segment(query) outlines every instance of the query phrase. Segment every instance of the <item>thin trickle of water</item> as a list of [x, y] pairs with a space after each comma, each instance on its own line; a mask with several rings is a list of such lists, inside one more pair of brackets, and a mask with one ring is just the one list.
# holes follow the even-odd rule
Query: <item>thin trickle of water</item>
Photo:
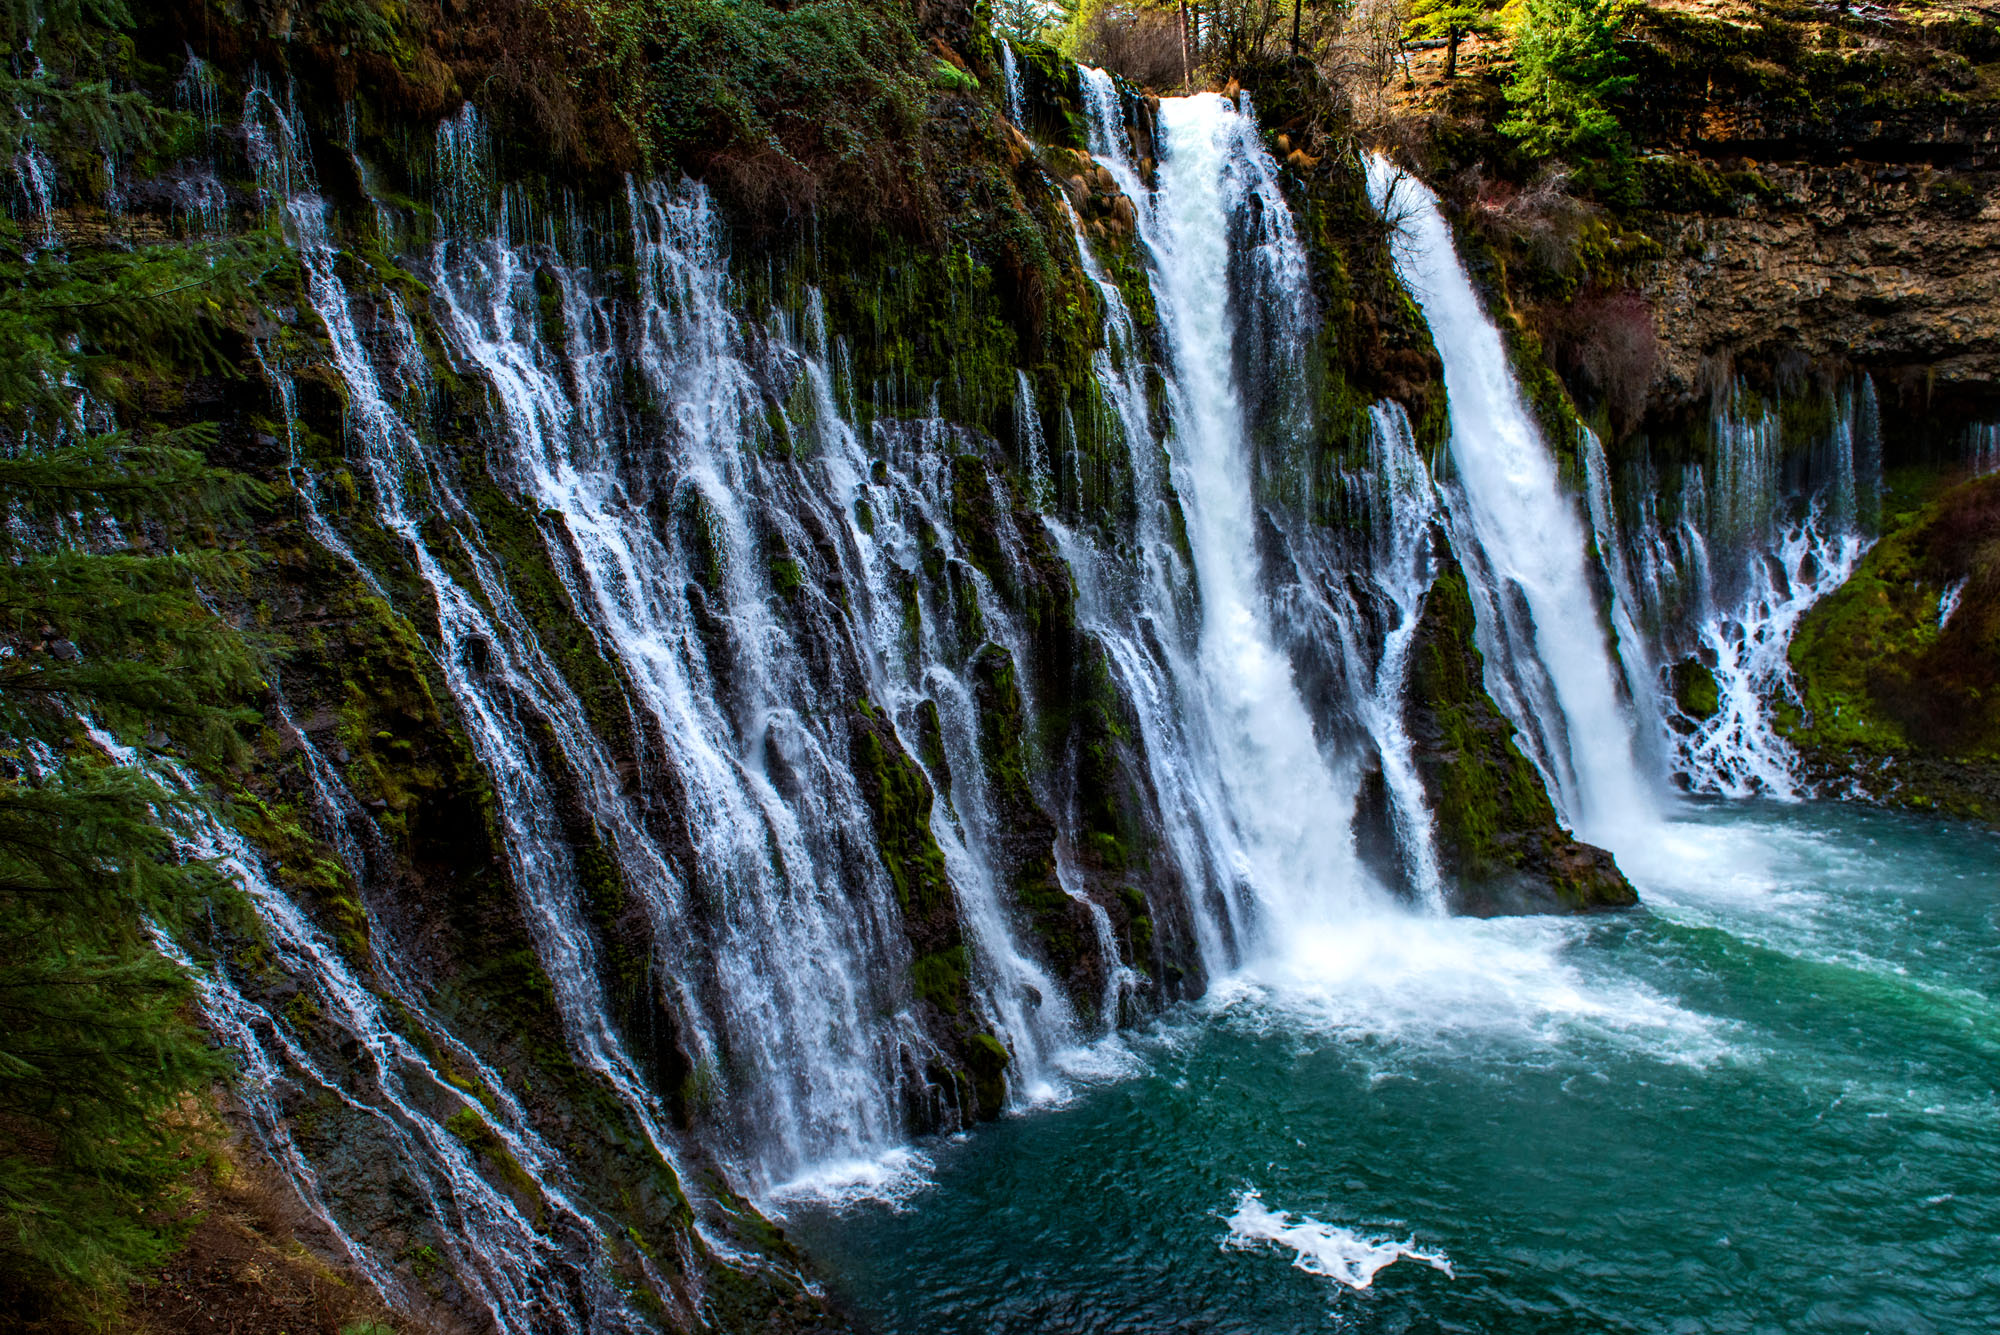
[[[1712, 676], [1718, 708], [1702, 720], [1672, 717], [1664, 700], [1659, 731], [1675, 780], [1690, 791], [1740, 798], [1760, 794], [1790, 799], [1806, 795], [1797, 757], [1778, 731], [1773, 711], [1793, 698], [1787, 652], [1799, 620], [1813, 605], [1844, 582], [1867, 547], [1881, 504], [1881, 445], [1872, 384], [1865, 378], [1837, 396], [1833, 426], [1824, 441], [1792, 463], [1805, 479], [1788, 483], [1776, 407], [1751, 401], [1739, 388], [1718, 410], [1713, 426], [1714, 449], [1707, 466], [1688, 466], [1683, 475], [1674, 523], [1661, 524], [1649, 475], [1638, 480], [1646, 501], [1637, 508], [1632, 543], [1642, 575], [1632, 586], [1650, 635], [1630, 634], [1633, 653], [1646, 652], [1663, 687], [1669, 662], [1694, 660]], [[1628, 569], [1617, 525], [1610, 521], [1598, 536], [1615, 583]], [[1629, 636], [1621, 622], [1621, 650]]]
[[[275, 883], [259, 858], [235, 831], [191, 805], [178, 814], [177, 836], [188, 856], [208, 862], [239, 886], [259, 920], [272, 967], [307, 988], [314, 1025], [331, 1026], [346, 1038], [340, 1067], [317, 1059], [311, 1041], [292, 1021], [249, 1000], [222, 959], [202, 967], [157, 927], [153, 937], [163, 953], [195, 978], [204, 1016], [244, 1064], [238, 1091], [264, 1148], [307, 1206], [384, 1297], [393, 1302], [417, 1298], [376, 1256], [370, 1236], [341, 1217], [356, 1185], [353, 1167], [343, 1167], [339, 1192], [294, 1139], [292, 1111], [300, 1098], [334, 1105], [353, 1121], [357, 1154], [385, 1154], [398, 1186], [416, 1193], [433, 1228], [431, 1237], [469, 1297], [503, 1333], [638, 1328], [638, 1319], [601, 1275], [602, 1231], [576, 1207], [561, 1184], [559, 1162], [494, 1073], [438, 1027], [423, 1034], [435, 1051], [440, 1045], [479, 1080], [474, 1096], [462, 1075], [455, 1083], [393, 1021], [378, 991], [386, 988], [411, 1020], [424, 1014], [407, 989], [398, 987], [377, 950], [373, 988], [356, 974], [339, 949]], [[480, 1171], [472, 1144], [487, 1138], [533, 1186], [531, 1197], [496, 1186]], [[339, 801], [345, 787], [280, 706], [280, 721], [305, 750], [309, 777], [323, 801]], [[344, 816], [334, 842], [357, 876], [366, 875]], [[192, 778], [176, 769], [154, 765], [160, 779], [178, 792], [194, 792]], [[140, 764], [138, 757], [101, 734], [94, 734], [120, 764]]]
[[1025, 475], [1027, 492], [1025, 499], [1037, 509], [1052, 508], [1055, 498], [1046, 443], [1034, 383], [1025, 371], [1016, 370], [1017, 383], [1013, 409], [1017, 453]]
[[1977, 423], [1967, 427], [1965, 442], [1967, 458], [1974, 473], [1983, 474], [2000, 470], [2000, 423]]
[[[36, 139], [33, 128], [37, 118], [32, 109], [15, 104], [16, 117], [28, 127], [19, 140], [14, 161], [14, 172], [22, 197], [13, 205], [17, 215], [24, 208], [38, 232], [23, 257], [32, 261], [40, 251], [59, 249], [60, 245], [54, 219], [55, 169], [52, 161]], [[31, 47], [23, 52], [31, 77], [39, 79], [46, 76], [45, 65]]]
[[1666, 772], [1665, 744], [1666, 726], [1659, 692], [1660, 670], [1653, 647], [1639, 623], [1646, 609], [1631, 573], [1620, 534], [1610, 471], [1602, 445], [1594, 430], [1579, 428], [1579, 447], [1584, 467], [1586, 507], [1599, 563], [1609, 585], [1611, 597], [1609, 612], [1628, 702], [1639, 722], [1634, 739], [1636, 752], [1646, 773], [1654, 774]]
[[1010, 42], [1003, 40], [999, 43], [1004, 79], [1005, 111], [1007, 118], [1017, 126], [1025, 129], [1025, 109], [1022, 85], [1015, 53]]
[[175, 107], [193, 117], [201, 127], [200, 148], [194, 168], [175, 177], [171, 183], [175, 214], [182, 228], [192, 236], [203, 238], [221, 237], [227, 225], [227, 194], [220, 180], [216, 159], [222, 133], [218, 82], [210, 66], [190, 52], [183, 75], [175, 84], [173, 96]]
[[1969, 581], [1969, 577], [1960, 579], [1949, 586], [1941, 593], [1937, 623], [1940, 630], [1944, 629], [1949, 623], [1961, 604], [1962, 598]]
[[1588, 571], [1586, 529], [1559, 479], [1554, 458], [1533, 422], [1499, 337], [1453, 248], [1450, 232], [1432, 192], [1377, 153], [1366, 161], [1371, 199], [1395, 229], [1391, 252], [1399, 275], [1424, 312], [1442, 360], [1451, 409], [1454, 480], [1445, 492], [1455, 541], [1472, 586], [1489, 691], [1511, 718], [1546, 777], [1561, 814], [1585, 837], [1615, 850], [1639, 846], [1658, 821], [1656, 802], [1640, 762], [1635, 719], [1619, 698], [1617, 667]]
[[436, 136], [436, 170], [433, 191], [433, 206], [440, 230], [447, 235], [482, 235], [490, 224], [493, 191], [490, 141], [482, 118], [469, 100], [452, 116], [440, 122]]
[[[1788, 523], [1750, 561], [1745, 589], [1730, 605], [1714, 610], [1698, 626], [1698, 655], [1716, 681], [1718, 710], [1677, 742], [1674, 768], [1691, 791], [1741, 797], [1763, 794], [1790, 799], [1805, 795], [1795, 753], [1778, 733], [1772, 711], [1778, 704], [1794, 697], [1787, 653], [1799, 620], [1816, 602], [1843, 584], [1868, 544], [1857, 534], [1840, 526], [1817, 500], [1805, 518]], [[1711, 569], [1706, 559], [1696, 569]]]
[[1436, 850], [1434, 822], [1405, 723], [1408, 660], [1425, 597], [1435, 575], [1429, 539], [1438, 510], [1437, 494], [1427, 465], [1418, 450], [1407, 415], [1399, 403], [1388, 402], [1374, 407], [1369, 470], [1377, 503], [1373, 526], [1376, 547], [1371, 564], [1375, 582], [1397, 614], [1397, 621], [1385, 631], [1371, 686], [1361, 702], [1362, 719], [1375, 740], [1391, 802], [1395, 830], [1417, 902], [1434, 914], [1446, 911], [1445, 891]]

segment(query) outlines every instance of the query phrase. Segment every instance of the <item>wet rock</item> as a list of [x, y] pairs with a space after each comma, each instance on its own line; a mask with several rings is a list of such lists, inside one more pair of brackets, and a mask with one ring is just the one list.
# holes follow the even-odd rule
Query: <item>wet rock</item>
[[1534, 912], [1572, 912], [1633, 905], [1638, 897], [1607, 851], [1578, 841], [1561, 825], [1540, 774], [1514, 741], [1514, 728], [1483, 687], [1483, 659], [1474, 640], [1474, 615], [1462, 569], [1447, 555], [1425, 600], [1411, 654], [1405, 721], [1435, 822], [1438, 856], [1452, 910], [1478, 916]]

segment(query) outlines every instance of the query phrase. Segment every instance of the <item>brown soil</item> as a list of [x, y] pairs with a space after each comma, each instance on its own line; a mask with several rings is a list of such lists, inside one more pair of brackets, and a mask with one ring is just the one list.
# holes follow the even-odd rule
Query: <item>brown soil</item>
[[183, 1249], [144, 1284], [134, 1288], [114, 1329], [134, 1335], [312, 1335], [388, 1335], [445, 1335], [445, 1327], [392, 1312], [362, 1276], [355, 1272], [337, 1240], [310, 1214], [256, 1146], [234, 1137], [192, 1171], [198, 1186], [189, 1212], [198, 1218]]

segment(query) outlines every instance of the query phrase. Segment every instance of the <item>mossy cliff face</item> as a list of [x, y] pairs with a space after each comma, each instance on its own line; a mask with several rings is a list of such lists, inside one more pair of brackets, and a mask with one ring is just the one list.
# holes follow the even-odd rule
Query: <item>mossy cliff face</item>
[[[705, 661], [719, 709], [743, 709], [743, 625], [790, 638], [826, 700], [798, 724], [842, 762], [858, 798], [826, 864], [844, 910], [884, 886], [882, 1020], [906, 1024], [907, 1132], [953, 1129], [1003, 1111], [1017, 1060], [980, 1000], [979, 963], [939, 822], [982, 796], [1007, 924], [1088, 1030], [1203, 991], [1194, 914], [1165, 841], [1136, 720], [1103, 641], [1078, 622], [1077, 591], [1056, 539], [1063, 528], [1125, 553], [1138, 534], [1133, 459], [1094, 375], [1105, 302], [1078, 262], [1071, 211], [1160, 359], [1132, 206], [1083, 155], [1075, 70], [1048, 48], [1022, 47], [1032, 144], [999, 117], [996, 55], [970, 5], [736, 7], [669, 19], [625, 5], [521, 3], [460, 14], [415, 6], [161, 7], [145, 30], [157, 49], [196, 49], [221, 105], [240, 105], [256, 76], [293, 118], [315, 166], [348, 308], [436, 477], [417, 483], [415, 537], [389, 523], [361, 458], [359, 415], [298, 256], [275, 243], [266, 300], [170, 410], [224, 422], [220, 458], [271, 483], [284, 498], [254, 535], [268, 559], [227, 611], [269, 646], [274, 666], [252, 764], [214, 779], [274, 874], [439, 1076], [423, 1108], [480, 1175], [537, 1226], [560, 1227], [561, 1203], [505, 1132], [510, 1106], [548, 1147], [620, 1293], [660, 1326], [788, 1330], [833, 1326], [789, 1245], [729, 1184], [730, 1099], [751, 1077], [702, 1039], [679, 981], [713, 949], [735, 885], [703, 872], [690, 795], [662, 761], [671, 744], [589, 596], [573, 531], [529, 489], [493, 388], [447, 347], [433, 242], [493, 218], [504, 181], [511, 223], [541, 239], [530, 264], [536, 354], [563, 368], [590, 339], [636, 327], [641, 274], [624, 180], [700, 173], [727, 222], [728, 293], [756, 406], [729, 497], [658, 484], [676, 423], [660, 389], [625, 365], [603, 387], [626, 500], [685, 561], [686, 655]], [[1444, 430], [1436, 356], [1392, 273], [1343, 131], [1308, 105], [1321, 91], [1269, 71], [1270, 137], [1311, 254], [1321, 326], [1305, 365], [1262, 368], [1257, 465], [1267, 549], [1366, 559], [1366, 408], [1385, 394], [1406, 402], [1433, 452]], [[1435, 592], [1412, 676], [1413, 719], [1461, 904], [1472, 911], [1586, 907], [1630, 897], [1602, 856], [1568, 840], [1483, 687], [1462, 582]], [[451, 1244], [363, 1111], [328, 1089], [289, 1094], [281, 1113], [353, 1228], [419, 1307], [479, 1320]], [[475, 681], [546, 794], [547, 848], [576, 904], [573, 946], [594, 965], [583, 996], [623, 1048], [657, 1120], [578, 1054], [576, 979], [553, 977], [500, 773], [482, 770], [465, 681]], [[345, 1084], [367, 1083], [359, 1050], [246, 924], [224, 921], [200, 947]], [[603, 812], [607, 787], [686, 886], [692, 930], [667, 933]], [[417, 558], [422, 553], [547, 662], [535, 681], [496, 642], [455, 641]], [[208, 150], [237, 228], [278, 226], [238, 129], [222, 114]], [[438, 157], [437, 128], [473, 96], [492, 129], [472, 192]], [[862, 443], [852, 515], [822, 510], [829, 412]], [[868, 606], [856, 552], [892, 519], [908, 526], [885, 606]], [[795, 799], [784, 748], [759, 731], [727, 760]], [[893, 661], [921, 647], [966, 690], [962, 703], [921, 679], [892, 704]], [[164, 186], [132, 206], [147, 227], [178, 227]], [[1152, 155], [1146, 98], [1122, 88], [1140, 158]], [[816, 399], [800, 350], [818, 337], [833, 408]], [[1292, 388], [1312, 415], [1303, 440], [1276, 429]], [[597, 771], [565, 744], [577, 720], [603, 749]], [[1311, 688], [1330, 699], [1336, 674], [1304, 646]], [[738, 547], [724, 534], [726, 501], [743, 510]], [[699, 59], [701, 98], [673, 88]], [[390, 986], [392, 966], [417, 981], [407, 1002]], [[184, 75], [147, 66], [163, 90]]]
[[1991, 821], [2000, 821], [2000, 477], [1990, 476], [1954, 485], [1928, 504], [1890, 516], [1888, 534], [1870, 551], [1843, 586], [1812, 609], [1801, 622], [1789, 653], [1800, 703], [1783, 724], [1814, 776], [1831, 784], [1850, 784], [1880, 799]]
[[1473, 609], [1462, 570], [1447, 558], [1425, 600], [1410, 656], [1410, 686], [1406, 722], [1435, 822], [1441, 868], [1448, 876], [1448, 897], [1455, 911], [1480, 915], [1533, 911], [1584, 911], [1633, 905], [1638, 897], [1606, 851], [1574, 839], [1559, 822], [1537, 771], [1514, 742], [1514, 730], [1483, 688], [1483, 660], [1474, 640]]

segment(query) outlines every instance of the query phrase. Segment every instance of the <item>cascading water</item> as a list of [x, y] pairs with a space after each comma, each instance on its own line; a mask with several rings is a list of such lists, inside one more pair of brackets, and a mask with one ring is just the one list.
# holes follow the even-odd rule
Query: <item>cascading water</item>
[[[399, 1189], [416, 1192], [433, 1227], [431, 1239], [471, 1298], [502, 1332], [566, 1332], [644, 1328], [602, 1273], [602, 1230], [569, 1199], [558, 1155], [539, 1136], [497, 1075], [435, 1023], [423, 1023], [422, 1042], [465, 1070], [453, 1081], [399, 1027], [428, 1020], [412, 991], [396, 977], [379, 942], [372, 942], [373, 989], [353, 972], [338, 948], [274, 882], [238, 833], [205, 817], [182, 834], [189, 855], [210, 861], [240, 886], [259, 919], [274, 966], [309, 989], [314, 1024], [335, 1026], [345, 1040], [339, 1067], [315, 1057], [312, 1040], [293, 1023], [246, 998], [224, 963], [198, 967], [170, 940], [156, 935], [162, 950], [196, 977], [203, 1013], [245, 1064], [239, 1092], [262, 1144], [311, 1210], [384, 1296], [407, 1301], [415, 1296], [373, 1254], [382, 1241], [339, 1219], [339, 1208], [368, 1193], [366, 1160], [380, 1154], [392, 1165]], [[349, 1146], [337, 1183], [325, 1161], [316, 1165], [293, 1138], [292, 1115], [300, 1100], [324, 1099], [345, 1113]], [[502, 1189], [480, 1172], [473, 1146], [489, 1140], [529, 1188]], [[284, 720], [306, 752], [309, 773], [322, 802], [340, 802], [337, 776], [288, 719]], [[357, 846], [334, 835], [357, 879], [367, 875]], [[349, 816], [337, 809], [327, 814], [330, 833], [344, 828]], [[387, 991], [401, 1018], [393, 1022], [379, 991]], [[190, 790], [188, 777], [169, 773], [166, 778]]]
[[[1635, 629], [1628, 634], [1633, 650], [1663, 664], [1696, 662], [1715, 683], [1715, 707], [1704, 717], [1663, 717], [1662, 732], [1674, 777], [1690, 791], [1733, 797], [1759, 794], [1791, 799], [1805, 794], [1796, 754], [1778, 733], [1772, 709], [1792, 691], [1787, 653], [1799, 620], [1812, 606], [1846, 580], [1868, 545], [1881, 494], [1880, 434], [1872, 384], [1866, 378], [1836, 396], [1833, 426], [1817, 447], [1783, 458], [1779, 412], [1737, 390], [1716, 410], [1711, 461], [1685, 469], [1671, 522], [1661, 521], [1650, 474], [1634, 482], [1649, 503], [1637, 508], [1631, 543], [1622, 541], [1615, 520], [1608, 519], [1598, 535], [1615, 583], [1624, 577], [1628, 544], [1636, 553], [1632, 596], [1651, 638]], [[1593, 512], [1609, 506], [1609, 482], [1593, 476]]]
[[[1337, 924], [1384, 901], [1357, 858], [1353, 840], [1354, 779], [1298, 691], [1290, 658], [1275, 637], [1257, 544], [1250, 420], [1239, 369], [1297, 350], [1310, 314], [1303, 255], [1270, 160], [1247, 110], [1212, 94], [1161, 103], [1158, 190], [1147, 192], [1129, 155], [1115, 92], [1103, 71], [1082, 70], [1092, 149], [1136, 202], [1168, 364], [1161, 367], [1171, 419], [1164, 443], [1152, 437], [1134, 332], [1120, 296], [1085, 252], [1110, 314], [1099, 379], [1124, 426], [1141, 494], [1141, 571], [1122, 570], [1067, 543], [1079, 575], [1080, 609], [1101, 637], [1139, 717], [1167, 833], [1194, 902], [1205, 962], [1213, 974], [1339, 929]], [[1169, 538], [1176, 512], [1185, 519], [1188, 563]], [[1239, 311], [1259, 309], [1257, 328], [1239, 329]], [[1170, 473], [1157, 468], [1162, 443]]]
[[[1438, 863], [1433, 822], [1404, 721], [1409, 652], [1418, 627], [1422, 601], [1434, 578], [1430, 533], [1437, 513], [1437, 498], [1430, 472], [1418, 449], [1406, 414], [1400, 404], [1389, 402], [1374, 408], [1369, 474], [1375, 549], [1371, 565], [1376, 583], [1398, 618], [1385, 630], [1370, 689], [1360, 699], [1363, 721], [1377, 745], [1399, 845], [1417, 902], [1435, 914], [1445, 910], [1445, 889]], [[1358, 615], [1342, 618], [1348, 661], [1362, 661], [1365, 655], [1352, 630], [1363, 621]]]
[[1579, 427], [1579, 448], [1585, 476], [1585, 503], [1600, 567], [1608, 582], [1610, 597], [1609, 613], [1627, 698], [1639, 722], [1635, 737], [1635, 751], [1647, 773], [1664, 773], [1669, 766], [1666, 757], [1666, 725], [1659, 693], [1660, 673], [1656, 652], [1641, 626], [1647, 608], [1635, 584], [1621, 538], [1609, 465], [1600, 438], [1587, 427]]
[[1195, 655], [1199, 680], [1192, 684], [1208, 714], [1231, 824], [1239, 831], [1238, 871], [1264, 917], [1253, 921], [1247, 902], [1231, 904], [1238, 936], [1332, 924], [1354, 908], [1368, 886], [1352, 846], [1352, 785], [1331, 764], [1293, 679], [1291, 664], [1273, 640], [1257, 551], [1248, 421], [1236, 373], [1236, 302], [1223, 300], [1241, 247], [1258, 273], [1291, 308], [1265, 311], [1273, 321], [1304, 313], [1304, 256], [1252, 117], [1215, 95], [1162, 102], [1160, 188], [1142, 216], [1141, 229], [1157, 263], [1155, 291], [1173, 363], [1174, 423], [1167, 442], [1203, 610]]
[[1966, 454], [1972, 471], [1979, 474], [2000, 470], [2000, 423], [1982, 423], [1969, 426], [1966, 432]]
[[[839, 702], [854, 695], [854, 666], [829, 678], [772, 608], [772, 562], [756, 532], [798, 505], [807, 489], [757, 458], [764, 407], [728, 308], [717, 224], [699, 188], [634, 190], [628, 197], [641, 265], [641, 345], [630, 352], [659, 395], [673, 434], [669, 451], [637, 451], [614, 398], [622, 349], [613, 342], [615, 319], [579, 273], [550, 265], [562, 286], [567, 357], [544, 345], [536, 323], [535, 258], [496, 240], [447, 241], [434, 257], [445, 328], [455, 354], [482, 374], [499, 404], [511, 480], [562, 532], [549, 548], [570, 554], [572, 595], [623, 665], [662, 745], [681, 806], [696, 890], [721, 920], [693, 920], [678, 899], [665, 902], [655, 932], [662, 943], [702, 939], [712, 975], [689, 976], [692, 959], [666, 962], [701, 1008], [694, 1012], [734, 1119], [734, 1158], [766, 1189], [827, 1161], [876, 1157], [905, 1135], [904, 1068], [920, 1065], [922, 1038], [891, 978], [906, 968], [890, 887], [858, 835], [873, 824], [847, 763]], [[705, 552], [663, 535], [649, 508], [658, 498], [689, 514]], [[788, 524], [784, 551], [811, 551], [815, 535]], [[846, 879], [844, 901], [829, 901], [823, 888]], [[720, 646], [700, 623], [704, 614], [722, 629]]]
[[1005, 111], [1008, 119], [1017, 127], [1024, 127], [1025, 104], [1016, 55], [1010, 42], [1003, 40], [999, 42], [1004, 82]]
[[[627, 874], [642, 867], [653, 875], [639, 890], [657, 895], [673, 876], [662, 860], [633, 851], [643, 844], [617, 785], [615, 765], [586, 725], [581, 705], [542, 652], [481, 541], [475, 522], [430, 445], [398, 410], [359, 333], [327, 233], [326, 206], [311, 189], [312, 174], [300, 154], [293, 115], [259, 84], [246, 100], [245, 119], [253, 165], [305, 268], [308, 294], [349, 394], [350, 432], [372, 484], [379, 524], [403, 541], [436, 604], [440, 638], [436, 658], [499, 799], [506, 846], [525, 916], [557, 998], [575, 1057], [614, 1091], [663, 1161], [674, 1163], [658, 1101], [629, 1057], [609, 1017], [581, 904], [573, 851], [522, 711], [545, 721], [589, 799], [601, 827], [628, 853]], [[386, 314], [392, 378], [420, 406], [427, 380], [426, 365], [407, 317], [393, 300]], [[422, 534], [431, 515], [447, 520], [476, 583], [477, 596], [448, 573]]]
[[1616, 850], [1634, 848], [1657, 820], [1655, 800], [1640, 764], [1636, 722], [1619, 697], [1619, 674], [1589, 574], [1585, 528], [1558, 477], [1556, 461], [1533, 423], [1499, 336], [1457, 256], [1435, 195], [1377, 153], [1366, 162], [1370, 197], [1394, 229], [1391, 247], [1397, 273], [1423, 310], [1443, 363], [1452, 421], [1450, 448], [1455, 474], [1445, 496], [1454, 538], [1472, 586], [1489, 691], [1517, 726], [1565, 818], [1585, 837]]

